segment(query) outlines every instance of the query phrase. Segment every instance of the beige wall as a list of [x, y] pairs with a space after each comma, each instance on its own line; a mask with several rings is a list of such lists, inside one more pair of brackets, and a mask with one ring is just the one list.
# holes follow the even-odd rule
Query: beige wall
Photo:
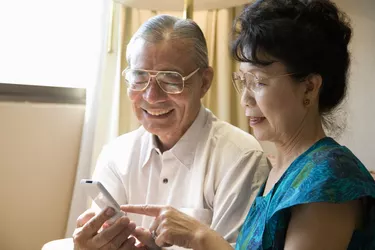
[[[368, 169], [375, 170], [375, 0], [336, 0], [335, 2], [348, 14], [351, 19], [354, 32], [350, 47], [352, 55], [352, 59], [351, 72], [349, 80], [349, 89], [347, 103], [343, 106], [347, 116], [347, 127], [339, 140], [343, 144], [352, 150], [360, 159], [365, 164]], [[265, 142], [261, 144], [267, 152], [274, 154], [275, 150], [273, 144]]]
[[0, 102], [0, 198], [1, 202], [0, 211], [0, 250], [39, 250], [44, 243], [64, 236], [66, 223], [70, 202], [78, 156], [85, 108], [81, 105], [30, 103], [20, 103]]
[[371, 0], [359, 0], [355, 1], [349, 0], [337, 0], [338, 4], [348, 13], [351, 18], [354, 32], [353, 40], [351, 44], [352, 58], [352, 62], [348, 100], [345, 106], [348, 118], [347, 128], [340, 141], [351, 149], [369, 169], [375, 170], [375, 90], [375, 1]]

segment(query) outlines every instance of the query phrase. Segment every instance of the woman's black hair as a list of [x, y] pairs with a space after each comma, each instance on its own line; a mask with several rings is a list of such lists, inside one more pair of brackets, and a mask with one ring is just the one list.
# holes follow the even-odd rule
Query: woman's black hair
[[311, 74], [320, 74], [323, 80], [319, 98], [319, 111], [322, 115], [327, 114], [338, 106], [346, 96], [347, 84], [347, 75], [350, 59], [348, 48], [352, 33], [348, 18], [333, 2], [326, 0], [259, 0], [245, 7], [233, 26], [234, 36], [231, 50], [234, 58], [241, 62], [247, 62], [257, 65], [270, 65], [273, 61], [259, 58], [260, 53], [266, 54], [286, 65], [288, 72], [297, 73], [295, 77], [302, 79]]

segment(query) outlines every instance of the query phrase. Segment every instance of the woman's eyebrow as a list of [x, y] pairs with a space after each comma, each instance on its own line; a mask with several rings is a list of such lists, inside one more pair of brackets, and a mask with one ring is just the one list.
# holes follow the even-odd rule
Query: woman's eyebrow
[[248, 72], [253, 73], [253, 74], [257, 72], [261, 73], [268, 74], [268, 72], [262, 69], [258, 68], [254, 68], [247, 70], [242, 70], [240, 67], [239, 71], [242, 73], [244, 73]]

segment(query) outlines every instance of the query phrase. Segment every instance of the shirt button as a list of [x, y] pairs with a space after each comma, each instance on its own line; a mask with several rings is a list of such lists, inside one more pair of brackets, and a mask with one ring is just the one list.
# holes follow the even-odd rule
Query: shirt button
[[167, 184], [168, 183], [168, 179], [166, 178], [164, 178], [163, 181], [164, 184]]

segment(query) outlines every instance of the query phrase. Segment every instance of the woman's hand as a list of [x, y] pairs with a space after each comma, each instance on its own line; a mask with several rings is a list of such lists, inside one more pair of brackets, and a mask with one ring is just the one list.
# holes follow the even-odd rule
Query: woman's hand
[[201, 223], [197, 220], [183, 213], [172, 207], [168, 206], [144, 205], [124, 205], [120, 208], [126, 212], [139, 214], [156, 217], [151, 225], [149, 232], [153, 237], [157, 246], [162, 247], [169, 245], [175, 245], [186, 248], [201, 249], [204, 239], [208, 239], [208, 234], [217, 234], [207, 226]]

